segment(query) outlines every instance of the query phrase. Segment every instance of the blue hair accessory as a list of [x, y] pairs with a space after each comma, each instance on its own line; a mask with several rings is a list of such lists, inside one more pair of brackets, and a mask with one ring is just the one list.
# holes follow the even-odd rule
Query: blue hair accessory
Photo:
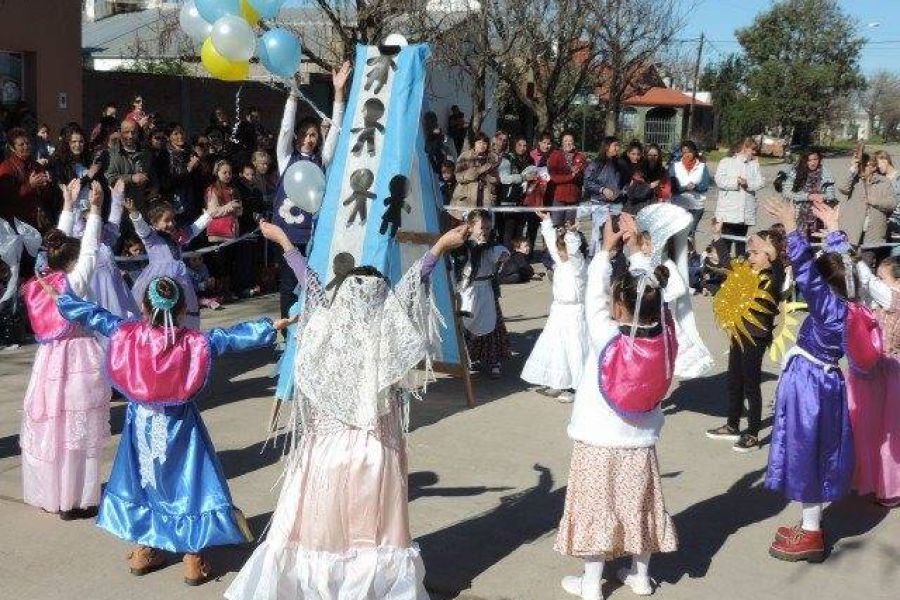
[[848, 254], [851, 249], [851, 245], [847, 236], [843, 231], [835, 231], [828, 233], [824, 241], [824, 251], [829, 253]]
[[[152, 318], [155, 320], [161, 312], [163, 316], [163, 325], [167, 341], [171, 334], [173, 344], [175, 340], [175, 325], [172, 311], [177, 304], [180, 298], [180, 291], [176, 282], [172, 279], [168, 277], [157, 277], [150, 281], [147, 290], [148, 296], [153, 312]], [[165, 281], [171, 284], [174, 294], [172, 298], [165, 298], [160, 293], [158, 288], [160, 281]]]

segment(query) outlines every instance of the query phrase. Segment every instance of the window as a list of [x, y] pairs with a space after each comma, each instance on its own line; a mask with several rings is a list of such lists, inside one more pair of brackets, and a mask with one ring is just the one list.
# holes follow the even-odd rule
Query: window
[[620, 113], [619, 118], [619, 130], [624, 131], [633, 131], [635, 130], [637, 114], [635, 109], [632, 107], [624, 107]]
[[0, 104], [11, 107], [23, 99], [24, 69], [24, 58], [22, 53], [6, 52], [0, 51]]

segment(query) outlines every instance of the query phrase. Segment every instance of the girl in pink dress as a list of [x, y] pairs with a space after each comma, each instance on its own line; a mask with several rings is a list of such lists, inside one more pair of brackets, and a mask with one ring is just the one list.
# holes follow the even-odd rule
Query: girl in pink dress
[[[102, 449], [110, 435], [109, 420], [111, 390], [102, 373], [102, 348], [90, 332], [65, 320], [57, 309], [53, 298], [44, 291], [40, 280], [35, 278], [23, 285], [22, 293], [32, 327], [39, 344], [29, 385], [25, 396], [21, 437], [24, 501], [48, 512], [58, 512], [63, 520], [95, 516], [100, 496], [100, 462]], [[49, 231], [44, 240], [50, 270], [42, 279], [61, 293], [69, 289], [82, 296], [92, 298], [91, 280], [95, 269], [102, 224], [101, 216], [102, 190], [95, 181], [90, 192], [90, 209], [81, 241], [67, 236], [58, 230]]]
[[900, 262], [894, 257], [881, 262], [877, 278], [863, 261], [857, 264], [857, 269], [862, 295], [874, 309], [873, 313], [859, 314], [848, 336], [850, 365], [847, 375], [848, 399], [856, 457], [854, 487], [859, 494], [874, 494], [876, 501], [884, 506], [893, 507], [900, 505]]

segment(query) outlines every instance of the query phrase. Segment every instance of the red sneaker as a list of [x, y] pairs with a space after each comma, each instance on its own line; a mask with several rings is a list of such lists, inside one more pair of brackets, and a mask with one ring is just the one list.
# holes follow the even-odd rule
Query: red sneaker
[[790, 527], [784, 526], [777, 529], [775, 537], [775, 541], [782, 541], [789, 538], [793, 537], [796, 533], [802, 529], [802, 524], [798, 524]]
[[800, 528], [791, 536], [781, 540], [777, 540], [770, 546], [769, 553], [772, 557], [789, 562], [804, 561], [815, 563], [821, 563], [825, 557], [824, 532], [820, 531], [807, 531]]

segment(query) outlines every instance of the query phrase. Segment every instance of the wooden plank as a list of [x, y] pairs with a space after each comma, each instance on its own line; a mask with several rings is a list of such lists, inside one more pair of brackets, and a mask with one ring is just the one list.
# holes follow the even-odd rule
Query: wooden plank
[[440, 238], [441, 234], [437, 233], [415, 232], [401, 230], [397, 232], [396, 237], [397, 242], [418, 245], [432, 245]]

